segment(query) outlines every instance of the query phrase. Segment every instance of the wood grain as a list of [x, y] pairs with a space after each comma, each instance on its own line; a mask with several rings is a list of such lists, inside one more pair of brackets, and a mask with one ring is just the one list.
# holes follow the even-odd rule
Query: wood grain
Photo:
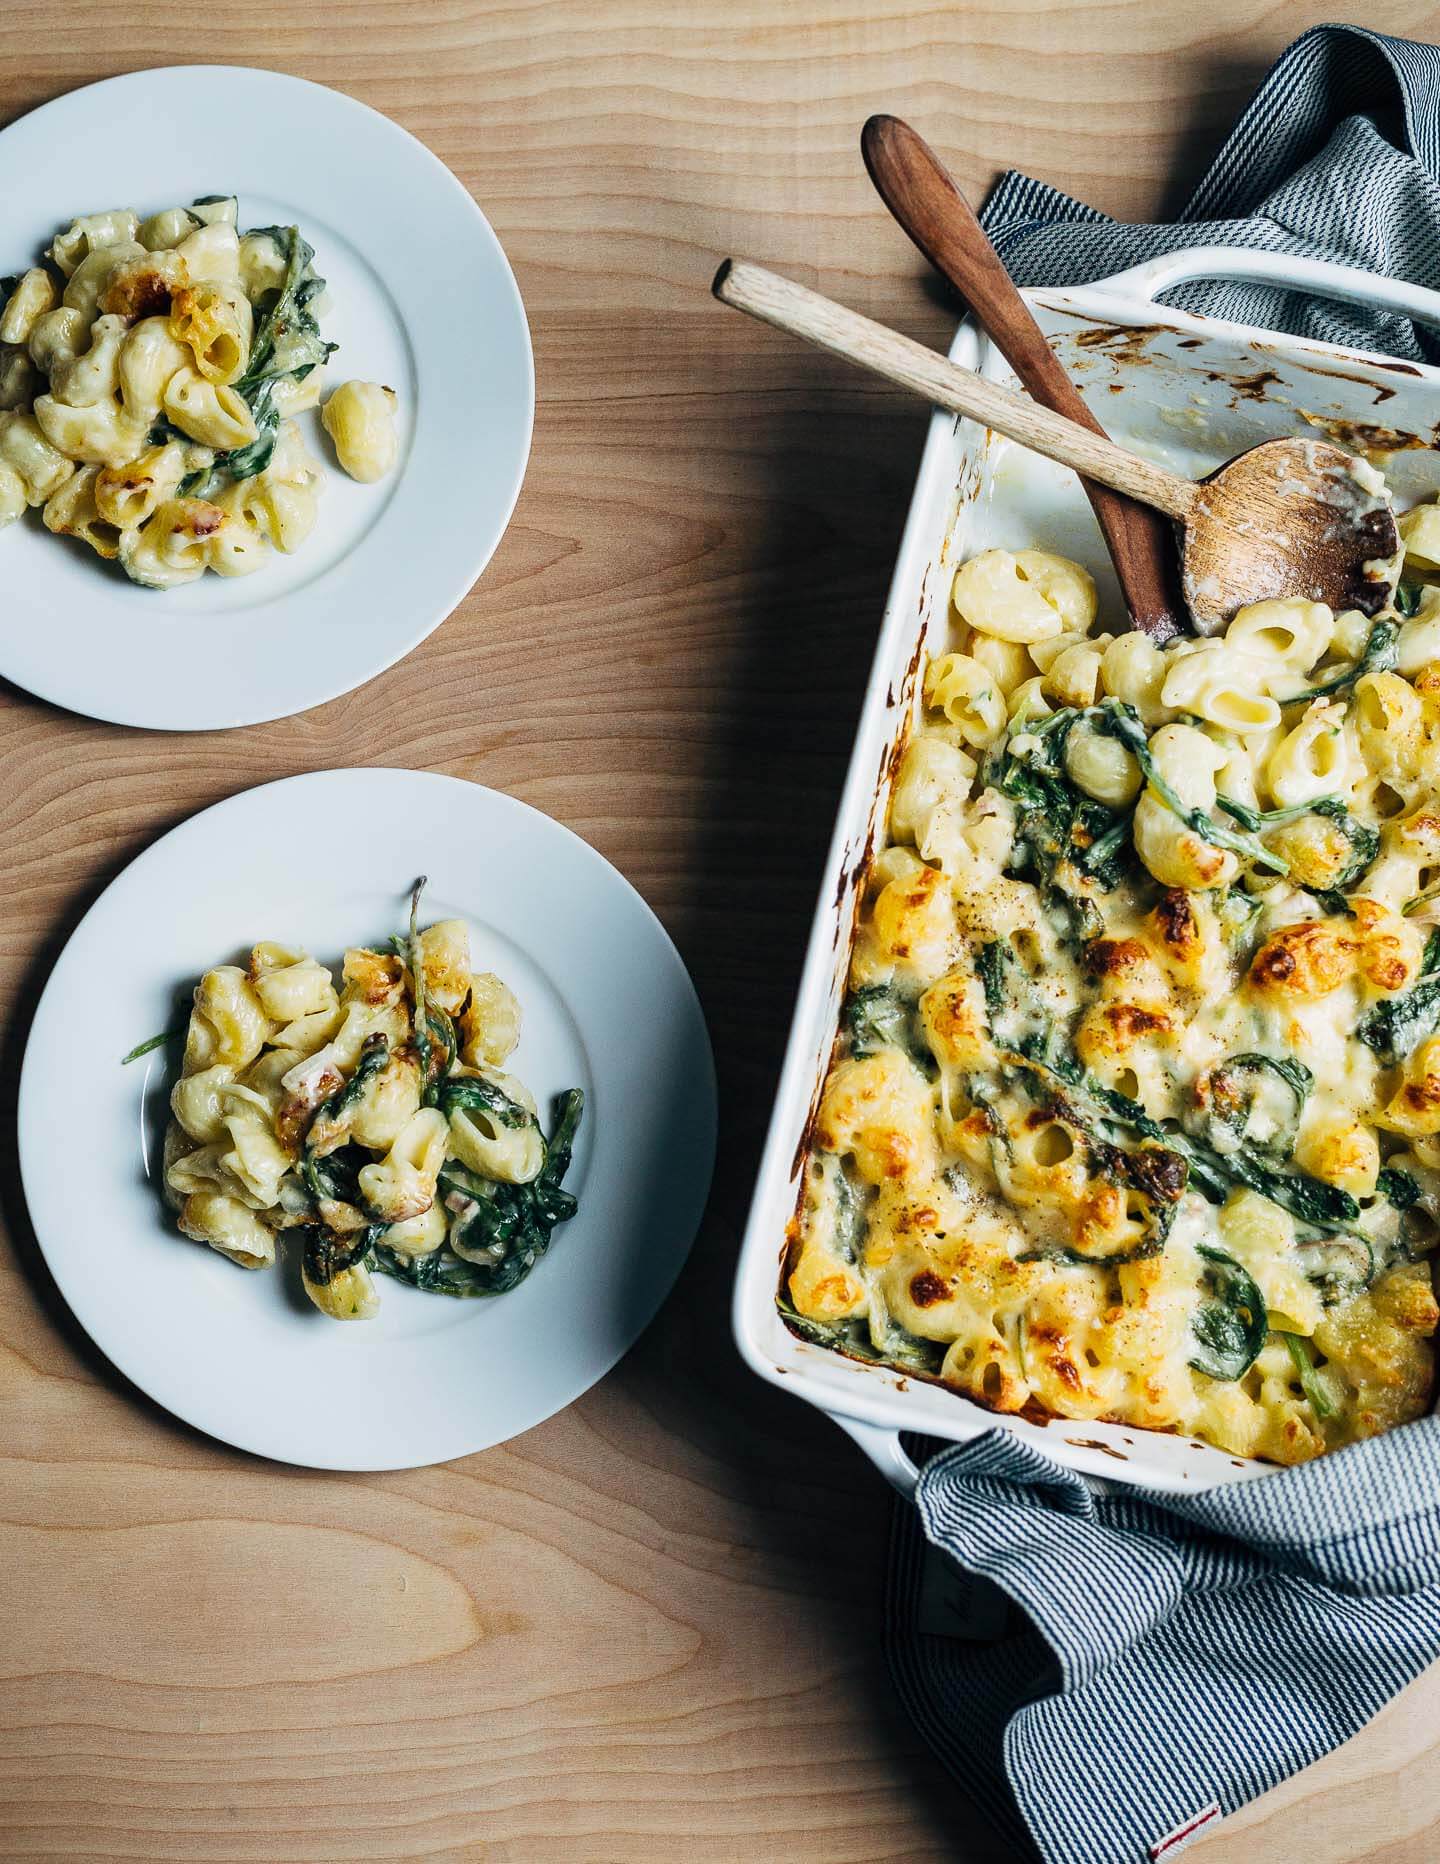
[[[573, 1409], [506, 1447], [441, 1469], [369, 1478], [307, 1474], [255, 1462], [187, 1432], [126, 1387], [81, 1338], [44, 1276], [15, 1185], [13, 1101], [0, 1111], [0, 1457], [0, 1856], [15, 1859], [277, 1860], [962, 1860], [1006, 1857], [894, 1708], [877, 1647], [888, 1498], [838, 1430], [745, 1373], [728, 1339], [728, 1283], [816, 883], [926, 417], [896, 393], [716, 307], [707, 290], [718, 257], [743, 251], [936, 346], [953, 312], [875, 198], [857, 155], [859, 125], [880, 108], [903, 114], [932, 139], [973, 199], [1012, 162], [1132, 217], [1172, 209], [1271, 58], [1329, 6], [1232, 0], [1008, 0], [937, 7], [912, 0], [602, 0], [358, 0], [206, 10], [168, 0], [11, 0], [4, 12], [0, 121], [94, 77], [179, 59], [274, 65], [341, 88], [397, 118], [449, 163], [486, 209], [513, 258], [534, 326], [540, 398], [533, 460], [514, 523], [484, 580], [432, 640], [379, 681], [313, 714], [236, 733], [174, 738], [101, 727], [0, 689], [3, 1063], [11, 1094], [37, 988], [75, 920], [115, 871], [166, 826], [249, 783], [332, 765], [406, 763], [492, 783], [556, 814], [617, 863], [659, 911], [693, 969], [715, 1033], [725, 1105], [720, 1182], [692, 1263], [663, 1313], [621, 1368]], [[1431, 1675], [1353, 1742], [1194, 1848], [1195, 1864], [1241, 1864], [1260, 1853], [1321, 1864], [1422, 1864], [1440, 1854], [1440, 1676]], [[1370, 23], [1418, 38], [1440, 35], [1440, 11], [1383, 0]]]

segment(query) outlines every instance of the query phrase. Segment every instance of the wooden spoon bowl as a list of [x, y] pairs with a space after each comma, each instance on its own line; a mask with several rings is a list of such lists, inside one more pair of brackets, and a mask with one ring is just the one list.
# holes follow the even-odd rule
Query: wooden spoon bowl
[[1309, 437], [1268, 440], [1241, 454], [1194, 487], [1189, 509], [1183, 516], [1182, 582], [1185, 599], [1199, 633], [1212, 633], [1223, 627], [1238, 608], [1283, 593], [1325, 603], [1337, 613], [1353, 609], [1372, 616], [1388, 601], [1398, 572], [1399, 537], [1394, 513], [1382, 486], [1366, 486], [1367, 469], [1339, 447]]

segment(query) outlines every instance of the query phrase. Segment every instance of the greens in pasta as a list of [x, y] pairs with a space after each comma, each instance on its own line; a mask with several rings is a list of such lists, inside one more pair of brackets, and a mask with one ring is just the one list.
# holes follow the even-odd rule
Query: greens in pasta
[[[21, 275], [0, 279], [0, 528], [37, 506], [49, 531], [79, 539], [142, 586], [163, 590], [198, 579], [208, 568], [223, 576], [250, 575], [275, 551], [288, 554], [303, 544], [315, 524], [322, 469], [307, 450], [297, 417], [319, 405], [325, 364], [337, 346], [322, 335], [319, 319], [326, 282], [314, 272], [314, 251], [295, 226], [239, 230], [236, 198], [210, 196], [141, 219], [128, 209], [81, 216]], [[391, 469], [397, 456], [393, 390], [351, 381], [336, 389], [321, 415], [343, 469], [370, 483]]]
[[921, 713], [891, 785], [888, 835], [868, 874], [833, 1061], [818, 1111], [780, 1296], [781, 1313], [802, 1338], [946, 1384], [988, 1407], [1189, 1432], [1235, 1453], [1292, 1463], [1415, 1417], [1429, 1404], [1439, 1312], [1427, 1259], [1440, 1237], [1440, 506], [1421, 506], [1402, 521], [1408, 561], [1391, 610], [1374, 620], [1299, 600], [1242, 609], [1222, 637], [1170, 644], [1099, 628], [1095, 589], [1082, 568], [1041, 550], [982, 552], [956, 573], [950, 639], [926, 666]]
[[[470, 972], [468, 930], [457, 920], [417, 928], [418, 885], [408, 934], [386, 951], [360, 947], [346, 952], [338, 992], [330, 970], [299, 949], [268, 942], [255, 946], [248, 966], [222, 965], [201, 977], [184, 1037], [183, 1070], [173, 1089], [164, 1160], [164, 1190], [184, 1233], [251, 1269], [271, 1265], [282, 1236], [298, 1246], [304, 1288], [318, 1309], [336, 1319], [370, 1318], [378, 1309], [376, 1274], [458, 1298], [500, 1295], [520, 1285], [549, 1247], [554, 1230], [577, 1212], [577, 1198], [563, 1186], [584, 1104], [579, 1088], [559, 1095], [546, 1134], [533, 1096], [503, 1067], [520, 1036], [520, 1006], [497, 976]], [[127, 1062], [167, 1039], [162, 1036], [133, 1050]]]

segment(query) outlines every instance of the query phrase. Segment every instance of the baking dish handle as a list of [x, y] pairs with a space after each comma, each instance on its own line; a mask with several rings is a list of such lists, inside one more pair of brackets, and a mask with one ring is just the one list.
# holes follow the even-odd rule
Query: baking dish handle
[[1250, 248], [1213, 246], [1184, 249], [1168, 253], [1096, 282], [1091, 289], [1153, 299], [1181, 284], [1195, 279], [1217, 279], [1264, 284], [1358, 304], [1370, 310], [1382, 307], [1431, 326], [1440, 326], [1440, 292], [1332, 262]]
[[845, 1431], [905, 1500], [913, 1500], [919, 1477], [919, 1470], [904, 1448], [898, 1431], [854, 1418], [831, 1413], [833, 1420]]

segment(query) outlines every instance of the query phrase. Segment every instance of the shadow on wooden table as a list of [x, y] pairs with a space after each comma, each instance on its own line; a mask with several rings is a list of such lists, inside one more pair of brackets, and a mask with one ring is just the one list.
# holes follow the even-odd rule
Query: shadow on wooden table
[[977, 1864], [1012, 1857], [934, 1762], [894, 1696], [880, 1648], [891, 1491], [836, 1426], [752, 1376], [739, 1359], [728, 1324], [731, 1282], [831, 830], [926, 426], [927, 412], [853, 377], [838, 364], [731, 320], [706, 331], [712, 370], [705, 405], [730, 411], [744, 448], [726, 469], [745, 476], [753, 517], [723, 579], [704, 596], [712, 611], [707, 628], [730, 638], [723, 722], [710, 741], [703, 844], [695, 864], [702, 892], [679, 936], [710, 1019], [720, 1083], [721, 1131], [716, 1181], [706, 1225], [680, 1284], [624, 1369], [629, 1389], [722, 1476], [756, 1581], [787, 1592], [793, 1635], [836, 1681], [826, 1721], [863, 1723], [866, 1759], [882, 1759], [884, 1787], [915, 1816], [906, 1841], [931, 1837], [937, 1855]]

